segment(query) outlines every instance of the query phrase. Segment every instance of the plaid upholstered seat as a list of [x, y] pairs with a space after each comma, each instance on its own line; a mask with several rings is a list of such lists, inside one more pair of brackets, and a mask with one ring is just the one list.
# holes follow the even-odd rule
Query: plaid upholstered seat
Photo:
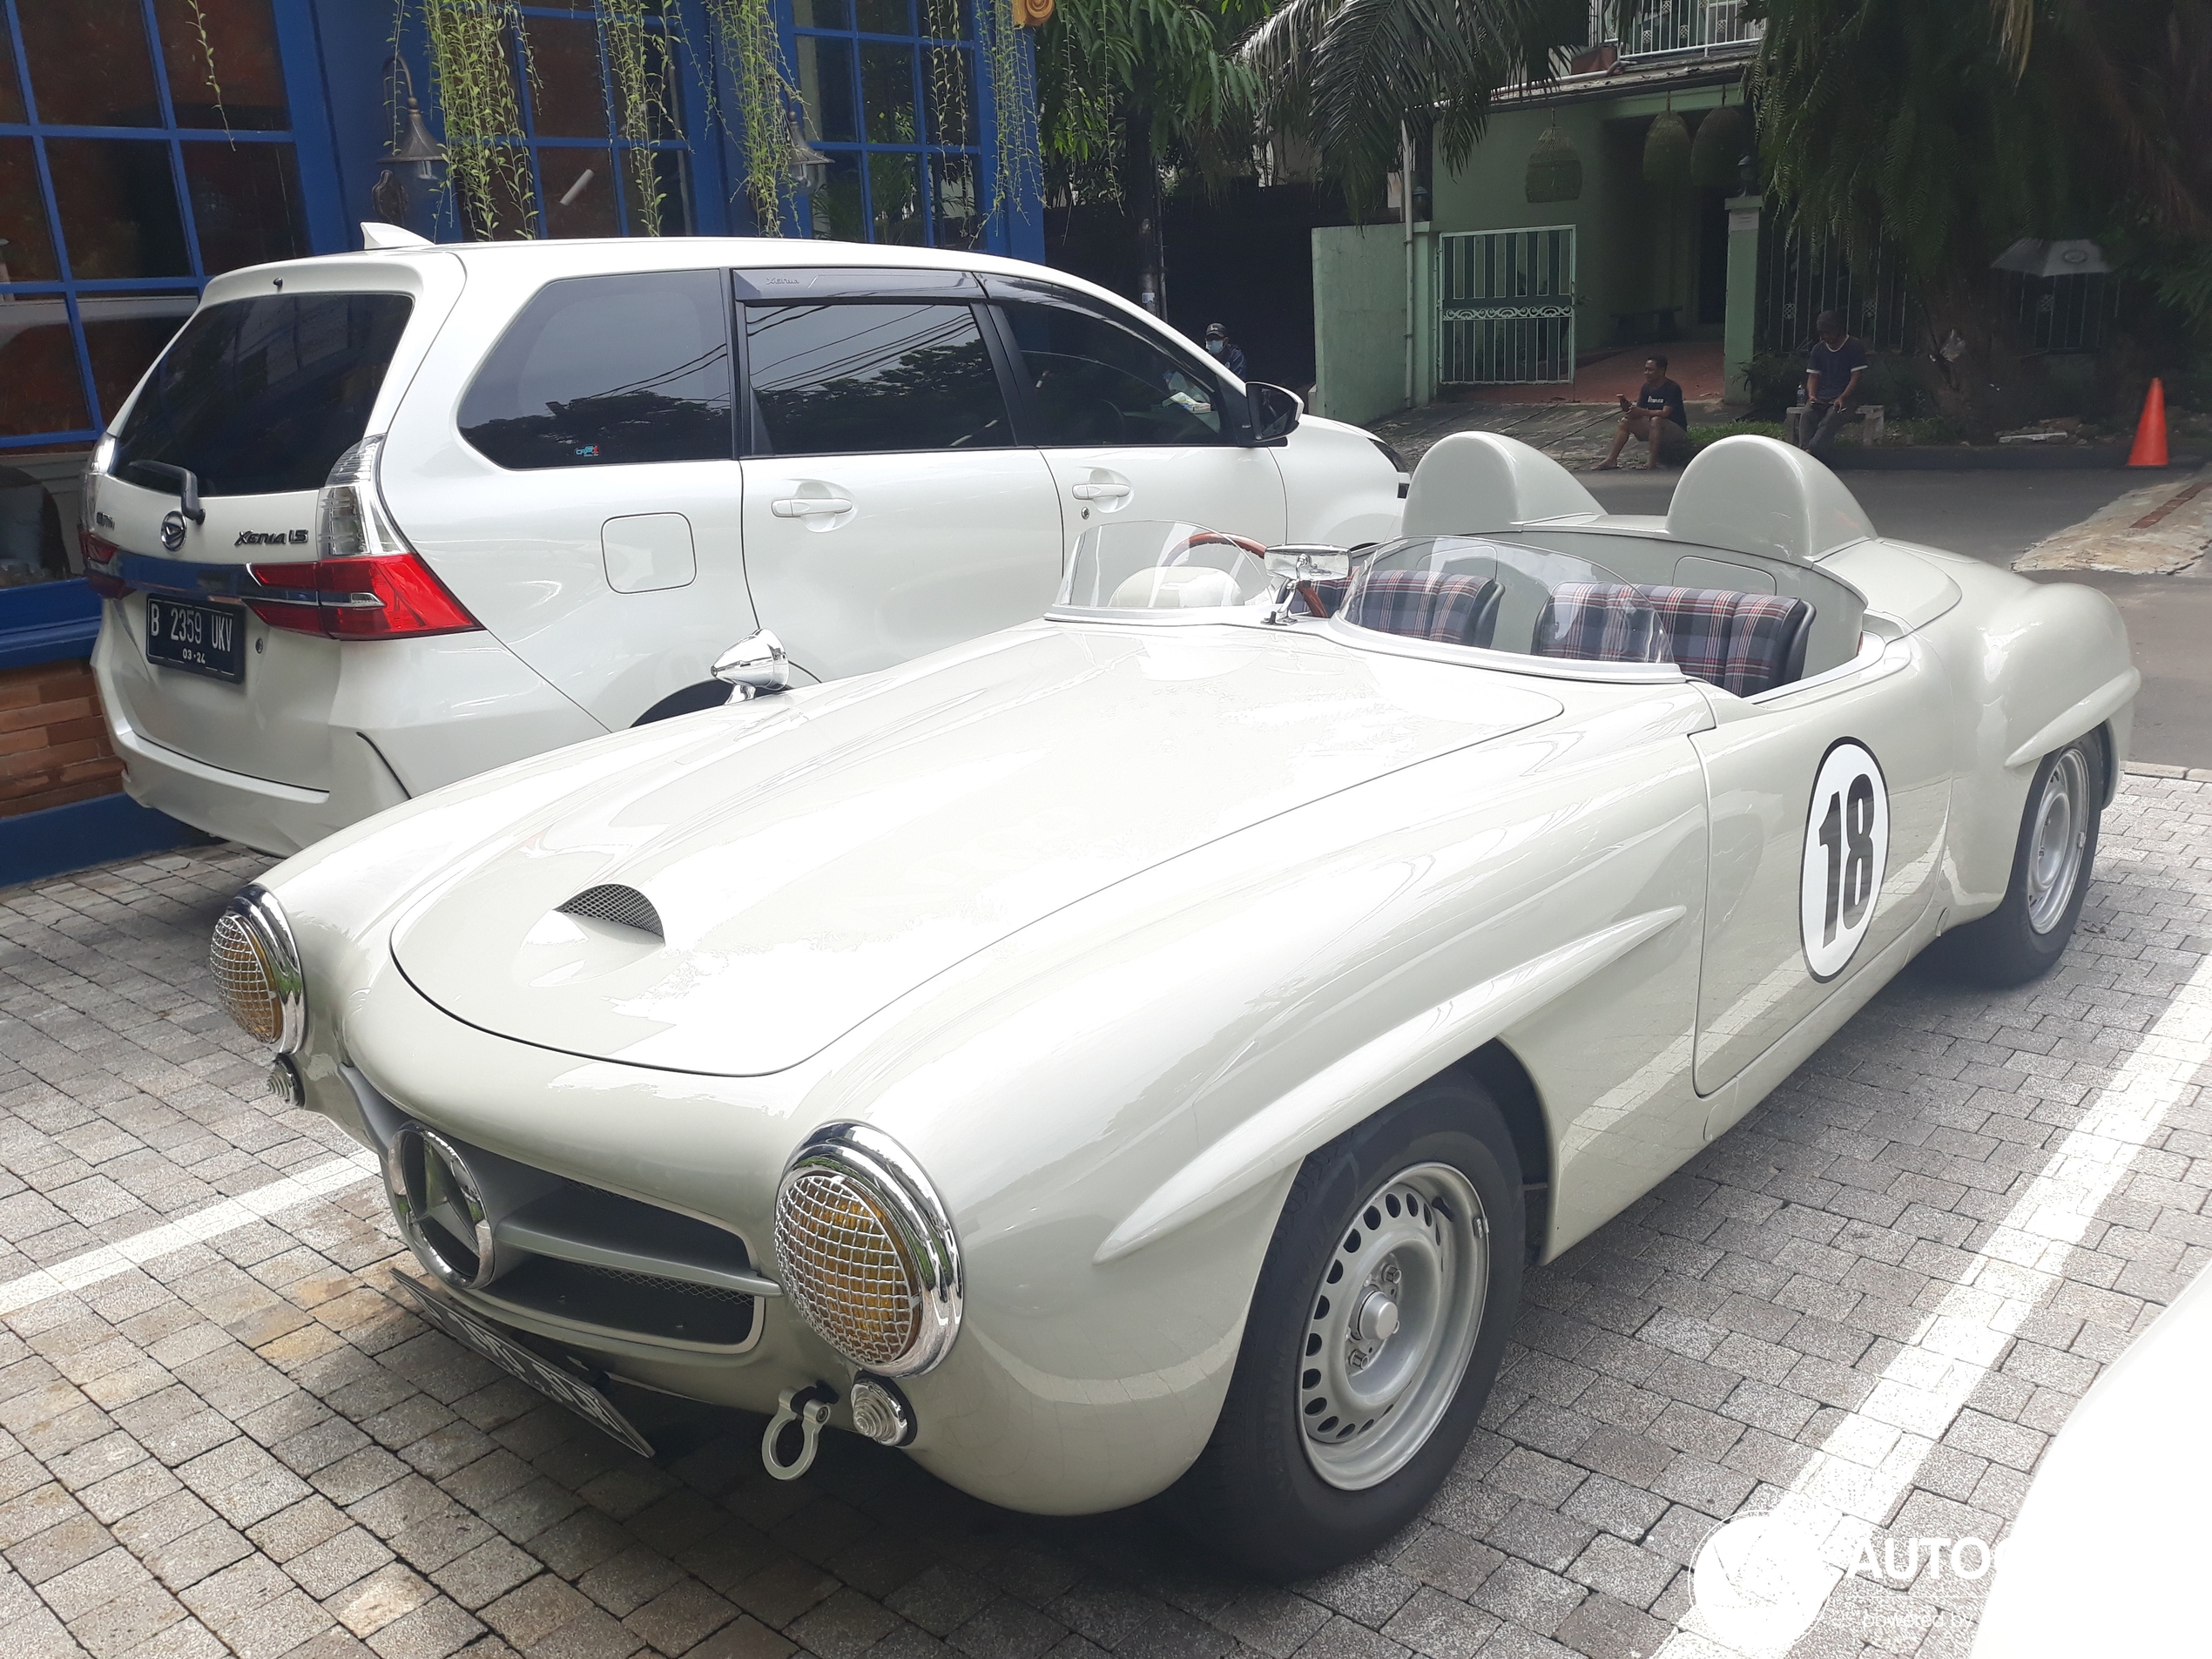
[[1791, 680], [1799, 673], [1813, 607], [1799, 599], [1743, 591], [1598, 583], [1573, 583], [1555, 588], [1537, 625], [1533, 650], [1539, 656], [1597, 661], [1671, 660], [1687, 675], [1706, 680], [1737, 695], [1750, 696]]
[[1341, 613], [1346, 622], [1377, 631], [1439, 643], [1473, 646], [1489, 645], [1501, 590], [1495, 580], [1471, 576], [1412, 570], [1371, 570], [1362, 575], [1352, 586]]

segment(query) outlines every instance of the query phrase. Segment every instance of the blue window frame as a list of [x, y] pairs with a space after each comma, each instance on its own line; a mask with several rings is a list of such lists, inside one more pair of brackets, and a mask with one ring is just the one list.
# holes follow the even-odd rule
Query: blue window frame
[[977, 72], [973, 12], [968, 0], [793, 0], [790, 52], [811, 145], [830, 158], [828, 180], [806, 194], [800, 233], [819, 238], [1003, 251], [1005, 230], [988, 211], [990, 187], [983, 142], [991, 116]]

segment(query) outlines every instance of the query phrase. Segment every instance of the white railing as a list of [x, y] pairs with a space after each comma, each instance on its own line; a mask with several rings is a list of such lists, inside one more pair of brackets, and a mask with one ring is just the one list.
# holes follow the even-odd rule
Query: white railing
[[1761, 37], [1763, 24], [1743, 17], [1743, 0], [1643, 0], [1630, 7], [1592, 0], [1590, 40], [1615, 44], [1622, 58], [1708, 50], [1753, 44]]

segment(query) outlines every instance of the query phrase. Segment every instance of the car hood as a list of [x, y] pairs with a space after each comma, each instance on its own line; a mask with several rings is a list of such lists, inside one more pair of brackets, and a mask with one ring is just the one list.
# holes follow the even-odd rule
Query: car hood
[[[1167, 859], [1365, 779], [1552, 718], [1561, 705], [1514, 676], [1348, 648], [1309, 634], [1231, 626], [1121, 628], [1043, 624], [862, 679], [696, 718], [697, 742], [594, 780], [466, 858], [401, 915], [392, 946], [401, 970], [421, 993], [459, 1020], [534, 1045], [641, 1065], [719, 1075], [760, 1075], [795, 1066], [914, 987], [1028, 924]], [[633, 888], [657, 911], [661, 934], [561, 909], [594, 887]]]

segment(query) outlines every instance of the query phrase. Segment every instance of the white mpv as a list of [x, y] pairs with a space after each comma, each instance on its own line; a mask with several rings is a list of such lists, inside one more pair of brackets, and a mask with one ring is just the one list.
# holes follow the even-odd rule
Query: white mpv
[[1106, 291], [1049, 269], [984, 255], [761, 239], [664, 239], [408, 246], [256, 267], [220, 275], [95, 450], [85, 476], [87, 576], [109, 601], [93, 663], [131, 795], [203, 830], [283, 853], [439, 785], [726, 695], [707, 671], [731, 644], [765, 627], [781, 638], [799, 683], [868, 672], [1042, 614], [1082, 531], [1115, 516], [1190, 521], [1267, 542], [1372, 543], [1397, 534], [1403, 482], [1394, 455], [1358, 428], [1304, 415], [1290, 393], [1231, 378], [1193, 345]]

